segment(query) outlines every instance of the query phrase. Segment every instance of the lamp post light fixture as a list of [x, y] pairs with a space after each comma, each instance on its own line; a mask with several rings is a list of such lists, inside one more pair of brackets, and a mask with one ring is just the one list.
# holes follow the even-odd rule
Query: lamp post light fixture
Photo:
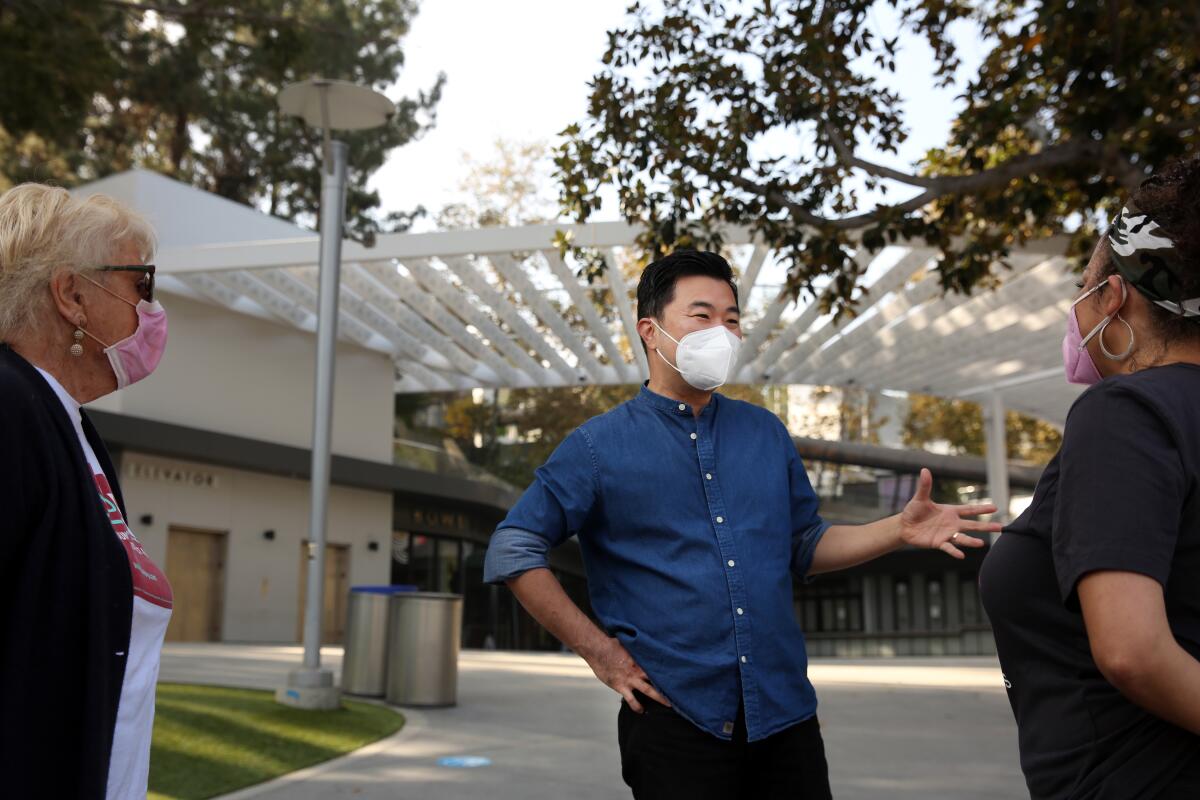
[[301, 118], [306, 124], [322, 130], [322, 174], [319, 218], [320, 242], [316, 374], [315, 380], [311, 480], [311, 513], [307, 552], [307, 586], [303, 633], [304, 652], [302, 665], [288, 673], [286, 685], [276, 691], [276, 700], [287, 705], [311, 709], [334, 709], [340, 705], [340, 696], [331, 671], [320, 667], [321, 622], [324, 599], [324, 564], [330, 476], [332, 412], [341, 252], [343, 236], [348, 145], [333, 138], [333, 131], [363, 130], [385, 125], [395, 112], [395, 105], [379, 92], [349, 82], [317, 78], [285, 86], [277, 98], [282, 113]]

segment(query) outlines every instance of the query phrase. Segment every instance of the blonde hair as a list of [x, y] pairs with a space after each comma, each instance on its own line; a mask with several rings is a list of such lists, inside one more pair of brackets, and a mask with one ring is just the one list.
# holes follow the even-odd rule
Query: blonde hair
[[64, 271], [83, 273], [112, 262], [123, 245], [131, 243], [137, 246], [142, 258], [149, 262], [156, 248], [156, 238], [152, 227], [143, 217], [117, 200], [104, 195], [74, 196], [63, 188], [25, 182], [0, 195], [0, 340], [31, 330], [50, 310], [51, 296], [48, 290], [52, 277]]

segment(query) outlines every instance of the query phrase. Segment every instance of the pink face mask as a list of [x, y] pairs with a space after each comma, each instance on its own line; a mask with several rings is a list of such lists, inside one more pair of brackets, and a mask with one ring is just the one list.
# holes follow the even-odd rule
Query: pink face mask
[[[1087, 347], [1088, 342], [1103, 331], [1114, 317], [1108, 315], [1085, 336], [1081, 335], [1074, 307], [1107, 283], [1101, 282], [1075, 300], [1069, 309], [1067, 330], [1062, 343], [1062, 351], [1067, 380], [1071, 383], [1089, 385], [1099, 382], [1102, 377]], [[1122, 282], [1123, 303], [1126, 295], [1125, 283]]]
[[168, 330], [166, 313], [160, 303], [141, 300], [136, 305], [98, 283], [90, 281], [102, 289], [135, 308], [138, 318], [138, 325], [133, 334], [111, 345], [105, 343], [85, 330], [85, 334], [103, 346], [117, 380], [117, 389], [122, 389], [149, 376], [157, 366], [165, 350]]

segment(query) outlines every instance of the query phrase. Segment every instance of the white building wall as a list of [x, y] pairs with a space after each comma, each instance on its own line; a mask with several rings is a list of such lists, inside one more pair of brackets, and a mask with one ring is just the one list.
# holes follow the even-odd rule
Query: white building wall
[[[121, 455], [121, 479], [130, 525], [156, 563], [169, 574], [171, 566], [167, 561], [167, 538], [170, 527], [177, 526], [225, 533], [227, 537], [222, 610], [222, 640], [237, 642], [295, 642], [299, 606], [301, 543], [307, 538], [310, 503], [308, 482], [127, 451]], [[328, 532], [329, 543], [350, 545], [349, 585], [389, 583], [390, 575], [392, 494], [336, 486], [331, 487]], [[275, 530], [274, 540], [263, 539], [265, 530]], [[140, 522], [144, 514], [153, 516], [150, 526]], [[367, 549], [372, 540], [379, 545], [376, 551]], [[198, 480], [178, 480], [180, 475]]]
[[[305, 332], [174, 295], [163, 295], [162, 302], [168, 313], [169, 341], [165, 356], [155, 373], [141, 382], [89, 405], [99, 409], [304, 448], [311, 447], [316, 337]], [[333, 451], [337, 454], [390, 463], [392, 459], [394, 365], [387, 356], [340, 342], [337, 352], [334, 400]]]

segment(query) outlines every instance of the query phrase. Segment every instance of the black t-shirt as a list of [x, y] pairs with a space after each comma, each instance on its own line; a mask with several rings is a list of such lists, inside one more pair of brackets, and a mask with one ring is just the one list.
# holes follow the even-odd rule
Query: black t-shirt
[[1008, 694], [1018, 725], [1021, 763], [1032, 798], [1116, 799], [1178, 797], [1182, 782], [1197, 772], [1200, 738], [1137, 707], [1103, 678], [1092, 657], [1076, 593], [1077, 582], [1087, 573], [1103, 569], [1142, 573], [1163, 584], [1170, 627], [1182, 647], [1200, 659], [1200, 403], [1200, 365], [1173, 364], [1106, 379], [1081, 395], [1068, 414], [1062, 448], [1046, 468], [1028, 509], [1000, 535], [980, 570], [981, 595], [993, 627]]

